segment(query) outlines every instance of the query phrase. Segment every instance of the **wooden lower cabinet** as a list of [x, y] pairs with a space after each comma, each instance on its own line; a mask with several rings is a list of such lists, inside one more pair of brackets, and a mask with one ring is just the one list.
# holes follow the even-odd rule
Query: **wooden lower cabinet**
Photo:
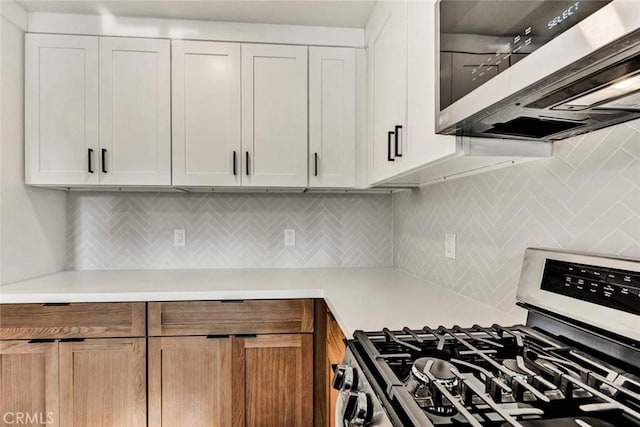
[[314, 338], [315, 349], [314, 354], [314, 427], [335, 427], [335, 419], [336, 404], [339, 392], [333, 389], [332, 384], [334, 374], [333, 365], [342, 364], [346, 349], [344, 333], [323, 300], [319, 299], [315, 301]]
[[326, 343], [327, 353], [327, 357], [325, 367], [327, 374], [326, 388], [328, 391], [328, 426], [335, 427], [335, 416], [336, 404], [339, 392], [332, 387], [333, 374], [333, 370], [332, 366], [343, 363], [345, 352], [345, 345], [344, 341], [345, 337], [342, 330], [333, 316], [329, 311], [326, 318], [327, 324], [327, 339]]
[[0, 341], [0, 426], [37, 426], [46, 425], [56, 427], [60, 426], [59, 419], [58, 380], [58, 343], [52, 340], [48, 342], [31, 342], [24, 340], [14, 340], [10, 341]]
[[233, 338], [233, 381], [234, 385], [233, 400], [233, 425], [251, 427], [309, 427], [313, 425], [313, 334], [283, 334], [279, 335], [260, 335], [248, 338]]
[[142, 338], [120, 338], [116, 339], [96, 339], [59, 343], [60, 418], [60, 425], [66, 427], [114, 427], [118, 426], [139, 427], [146, 426], [146, 340]]
[[32, 341], [22, 340], [0, 341], [0, 426], [17, 425], [80, 427], [141, 427], [146, 425], [146, 343], [144, 338], [96, 339], [73, 341], [36, 340]]
[[[87, 306], [14, 305], [0, 313], [0, 321], [11, 318], [13, 323], [0, 334], [0, 427], [14, 425], [68, 427], [312, 427], [314, 423], [314, 345], [324, 356], [327, 352], [325, 337], [320, 343], [315, 340], [314, 300], [293, 301], [191, 304], [195, 309], [191, 316], [203, 318], [186, 326], [188, 330], [224, 330], [225, 319], [236, 329], [247, 329], [252, 332], [246, 335], [230, 332], [226, 335], [187, 334], [176, 337], [171, 315], [159, 316], [165, 326], [156, 329], [162, 336], [145, 336], [144, 302], [127, 305], [130, 321], [123, 316], [108, 319], [99, 310], [119, 310], [121, 306], [95, 304], [96, 315], [86, 310]], [[120, 329], [114, 330], [114, 322], [120, 324], [129, 337], [75, 337], [86, 329], [89, 336], [97, 330], [102, 334], [119, 333]], [[279, 326], [267, 333], [258, 332], [267, 327], [257, 321], [258, 313], [267, 313], [267, 319], [278, 319]], [[34, 310], [49, 318], [58, 317], [59, 323], [29, 320]], [[35, 333], [38, 339], [7, 339], [12, 333], [22, 338]], [[72, 317], [67, 313], [88, 313]], [[173, 305], [167, 303], [165, 309], [173, 309]], [[181, 325], [190, 322], [181, 318]]]
[[149, 401], [149, 427], [160, 427], [187, 426], [194, 427], [223, 427], [232, 425], [231, 405], [232, 401], [232, 379], [231, 338], [223, 338], [211, 339], [203, 336], [193, 337], [167, 337], [149, 338], [148, 343]]
[[313, 376], [312, 372], [313, 334], [279, 334], [247, 337], [216, 337], [196, 336], [174, 337], [153, 337], [148, 339], [149, 405], [149, 427], [171, 427], [179, 425], [187, 425], [191, 427], [309, 427], [313, 425]]

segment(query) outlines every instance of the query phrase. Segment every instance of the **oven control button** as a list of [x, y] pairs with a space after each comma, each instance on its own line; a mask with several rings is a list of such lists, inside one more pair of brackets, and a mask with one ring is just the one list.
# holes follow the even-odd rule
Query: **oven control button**
[[334, 372], [334, 377], [332, 385], [334, 389], [341, 391], [347, 391], [356, 390], [358, 386], [358, 375], [357, 371], [350, 366], [346, 365], [337, 365]]
[[370, 396], [362, 392], [350, 392], [345, 406], [344, 417], [344, 427], [352, 427], [367, 426], [371, 422], [373, 414], [373, 405]]

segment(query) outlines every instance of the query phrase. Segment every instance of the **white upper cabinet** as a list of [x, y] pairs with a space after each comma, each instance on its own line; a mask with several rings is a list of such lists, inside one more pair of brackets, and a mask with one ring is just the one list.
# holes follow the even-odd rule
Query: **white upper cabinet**
[[307, 46], [265, 45], [242, 44], [242, 51], [242, 175], [242, 185], [261, 187], [307, 187], [307, 104]]
[[101, 184], [110, 185], [171, 185], [170, 94], [170, 40], [152, 39], [115, 38], [100, 38], [100, 156], [101, 160], [100, 179]]
[[440, 85], [436, 69], [436, 0], [416, 2], [412, 1], [408, 3], [408, 36], [407, 40], [408, 66], [407, 124], [405, 144], [405, 151], [400, 166], [401, 173], [443, 158], [456, 153], [456, 136], [436, 134], [435, 128], [436, 120], [436, 90]]
[[370, 109], [369, 114], [369, 180], [373, 183], [389, 177], [395, 174], [404, 155], [404, 137], [406, 129], [407, 100], [407, 4], [403, 0], [395, 2], [378, 2], [367, 25], [368, 64]]
[[25, 159], [26, 183], [38, 185], [88, 185], [97, 184], [99, 180], [98, 147], [98, 37], [27, 34], [25, 60]]
[[356, 49], [346, 48], [310, 47], [309, 53], [309, 187], [340, 188], [355, 187], [356, 142]]
[[240, 44], [196, 41], [172, 41], [172, 162], [173, 186], [239, 186], [241, 182], [240, 165], [241, 157], [241, 137]]

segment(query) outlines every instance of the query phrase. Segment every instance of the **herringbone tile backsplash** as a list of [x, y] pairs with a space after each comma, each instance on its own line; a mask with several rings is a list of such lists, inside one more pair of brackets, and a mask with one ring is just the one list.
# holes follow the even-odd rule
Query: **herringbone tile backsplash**
[[[68, 193], [68, 269], [222, 268], [315, 267], [387, 267], [392, 265], [392, 226], [391, 195], [385, 194], [209, 194], [141, 193], [82, 193]], [[173, 247], [173, 229], [186, 229], [187, 247]], [[296, 247], [284, 247], [284, 228], [296, 228]]]
[[[524, 249], [531, 246], [559, 248], [640, 257], [640, 120], [555, 144], [554, 157], [425, 187], [420, 190], [395, 194], [393, 198], [394, 232], [394, 259], [397, 267], [433, 283], [445, 286], [506, 311], [514, 310], [515, 295]], [[457, 259], [444, 258], [444, 233], [457, 233]]]

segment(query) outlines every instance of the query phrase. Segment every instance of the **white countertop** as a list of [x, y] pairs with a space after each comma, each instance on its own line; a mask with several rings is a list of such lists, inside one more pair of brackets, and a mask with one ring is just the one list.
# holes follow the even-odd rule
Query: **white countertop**
[[0, 303], [102, 302], [192, 300], [311, 298], [324, 298], [347, 336], [351, 336], [355, 330], [379, 330], [385, 327], [396, 329], [406, 326], [417, 328], [427, 325], [432, 327], [457, 325], [468, 326], [476, 323], [488, 326], [494, 323], [512, 324], [525, 322], [524, 316], [514, 316], [441, 287], [432, 285], [395, 269], [292, 269], [178, 270], [78, 271], [62, 272], [11, 284], [0, 286]]

